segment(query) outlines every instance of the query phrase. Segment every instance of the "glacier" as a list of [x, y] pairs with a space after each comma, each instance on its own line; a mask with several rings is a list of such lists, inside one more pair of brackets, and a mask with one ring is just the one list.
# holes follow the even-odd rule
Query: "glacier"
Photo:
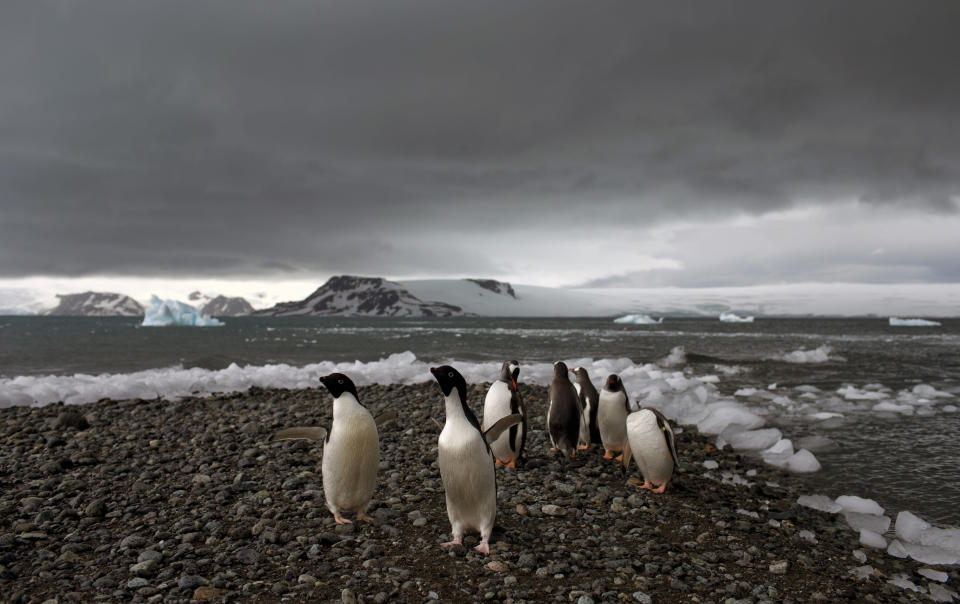
[[151, 297], [150, 303], [146, 310], [141, 326], [156, 327], [179, 326], [199, 327], [222, 326], [222, 322], [214, 318], [205, 315], [191, 305], [175, 300], [170, 299], [164, 300], [155, 295]]

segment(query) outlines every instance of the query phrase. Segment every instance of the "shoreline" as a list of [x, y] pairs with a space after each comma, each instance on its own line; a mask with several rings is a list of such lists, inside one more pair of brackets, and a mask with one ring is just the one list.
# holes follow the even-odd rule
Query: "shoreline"
[[[9, 601], [186, 601], [193, 597], [232, 601], [421, 601], [425, 599], [524, 601], [706, 601], [929, 600], [929, 596], [887, 583], [899, 575], [926, 590], [951, 589], [960, 579], [958, 567], [934, 567], [950, 575], [946, 587], [915, 572], [927, 566], [862, 546], [842, 517], [799, 506], [800, 480], [748, 456], [714, 448], [712, 439], [685, 425], [677, 440], [682, 469], [663, 496], [637, 490], [595, 449], [566, 467], [549, 454], [544, 427], [546, 388], [520, 384], [531, 422], [526, 465], [516, 471], [498, 469], [499, 511], [489, 557], [463, 547], [441, 550], [449, 531], [436, 459], [437, 420], [443, 422], [442, 400], [435, 384], [360, 386], [360, 400], [375, 414], [392, 408], [399, 418], [380, 429], [381, 468], [371, 510], [375, 525], [335, 525], [323, 502], [320, 474], [321, 444], [302, 441], [267, 442], [272, 431], [295, 425], [330, 425], [330, 395], [321, 389], [263, 389], [178, 400], [104, 400], [79, 406], [12, 407], [1, 409], [0, 590]], [[729, 484], [704, 476], [706, 459], [744, 484]], [[480, 411], [487, 384], [468, 387], [470, 406]], [[82, 413], [91, 426], [80, 431], [57, 418]], [[870, 565], [859, 580], [850, 571]], [[476, 544], [476, 535], [466, 535], [466, 546]], [[634, 465], [627, 477], [640, 477]]]

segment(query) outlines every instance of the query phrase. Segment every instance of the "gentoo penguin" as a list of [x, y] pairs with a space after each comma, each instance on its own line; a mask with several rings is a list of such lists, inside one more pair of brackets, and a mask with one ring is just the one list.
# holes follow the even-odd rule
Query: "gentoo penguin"
[[495, 440], [502, 432], [523, 419], [518, 415], [510, 415], [498, 421], [484, 434], [478, 421], [466, 402], [466, 383], [461, 374], [453, 367], [445, 366], [430, 368], [444, 395], [446, 420], [438, 440], [438, 462], [445, 493], [447, 511], [452, 529], [452, 541], [440, 545], [444, 547], [461, 544], [465, 530], [476, 530], [480, 533], [481, 543], [473, 549], [485, 554], [489, 554], [489, 539], [493, 529], [496, 513], [497, 492], [494, 461], [487, 439]]
[[583, 415], [579, 437], [579, 450], [589, 449], [590, 444], [601, 444], [600, 434], [597, 423], [598, 401], [598, 394], [592, 382], [586, 369], [581, 366], [570, 370], [576, 377], [575, 387], [578, 394], [583, 411]]
[[325, 438], [321, 467], [324, 494], [328, 509], [333, 513], [334, 519], [338, 524], [348, 524], [352, 522], [341, 515], [342, 510], [356, 512], [357, 519], [369, 522], [374, 520], [365, 513], [374, 492], [379, 462], [379, 440], [376, 422], [368, 410], [360, 404], [354, 383], [345, 374], [335, 373], [320, 378], [321, 382], [333, 396], [333, 421], [328, 435], [323, 428], [301, 427], [282, 430], [274, 434], [271, 440], [306, 438], [313, 440]]
[[607, 379], [599, 395], [597, 422], [603, 447], [605, 451], [604, 458], [609, 459], [613, 458], [613, 452], [621, 453], [627, 441], [626, 420], [630, 411], [628, 397], [620, 377], [616, 374], [610, 374]]
[[679, 465], [675, 445], [675, 436], [666, 417], [657, 410], [650, 408], [643, 408], [627, 416], [626, 425], [628, 439], [621, 462], [624, 472], [628, 467], [631, 455], [635, 456], [637, 464], [644, 478], [644, 483], [638, 488], [649, 489], [656, 493], [663, 493], [675, 470]]
[[513, 469], [521, 461], [527, 433], [527, 424], [525, 408], [519, 394], [516, 380], [519, 374], [519, 362], [512, 360], [503, 362], [498, 380], [494, 381], [487, 393], [484, 404], [482, 428], [489, 427], [502, 418], [514, 414], [520, 414], [523, 418], [520, 424], [513, 426], [505, 433], [495, 440], [489, 442], [491, 450], [498, 466], [502, 465]]
[[554, 365], [554, 376], [549, 389], [549, 404], [547, 416], [547, 425], [553, 451], [559, 450], [566, 456], [574, 457], [576, 453], [583, 414], [579, 397], [573, 385], [569, 379], [567, 366], [561, 361], [556, 361]]

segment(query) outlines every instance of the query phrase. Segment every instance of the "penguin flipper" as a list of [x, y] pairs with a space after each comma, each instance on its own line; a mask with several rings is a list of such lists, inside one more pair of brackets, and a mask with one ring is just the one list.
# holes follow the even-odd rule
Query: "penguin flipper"
[[270, 443], [281, 440], [288, 440], [305, 439], [314, 441], [323, 440], [327, 437], [327, 430], [322, 427], [294, 427], [281, 430], [273, 434], [270, 439]]
[[663, 433], [669, 450], [673, 459], [675, 469], [678, 469], [680, 465], [679, 462], [675, 444], [676, 438], [667, 418], [659, 411], [653, 408], [647, 407], [650, 410], [655, 414], [658, 425]]
[[494, 441], [506, 430], [519, 423], [523, 420], [523, 416], [519, 414], [513, 414], [502, 418], [495, 423], [483, 433], [485, 440], [489, 443]]
[[629, 467], [629, 463], [632, 456], [632, 452], [629, 439], [627, 439], [624, 445], [621, 457], [621, 474], [624, 475], [627, 473]]

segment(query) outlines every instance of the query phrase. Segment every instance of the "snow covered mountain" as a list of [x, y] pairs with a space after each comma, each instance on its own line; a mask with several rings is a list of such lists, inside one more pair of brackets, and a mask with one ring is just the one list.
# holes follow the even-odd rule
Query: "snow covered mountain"
[[131, 297], [119, 293], [87, 292], [78, 294], [57, 294], [59, 302], [58, 306], [47, 312], [46, 315], [67, 316], [144, 316], [144, 307]]
[[228, 297], [219, 295], [213, 298], [202, 307], [201, 312], [206, 315], [215, 317], [234, 316], [245, 316], [253, 313], [254, 309], [250, 303], [243, 297]]
[[465, 314], [462, 308], [450, 303], [425, 300], [411, 293], [401, 284], [380, 278], [349, 276], [334, 276], [302, 301], [280, 303], [271, 308], [257, 311], [253, 314], [264, 316], [335, 315], [380, 316], [435, 316], [442, 317], [459, 316]]

